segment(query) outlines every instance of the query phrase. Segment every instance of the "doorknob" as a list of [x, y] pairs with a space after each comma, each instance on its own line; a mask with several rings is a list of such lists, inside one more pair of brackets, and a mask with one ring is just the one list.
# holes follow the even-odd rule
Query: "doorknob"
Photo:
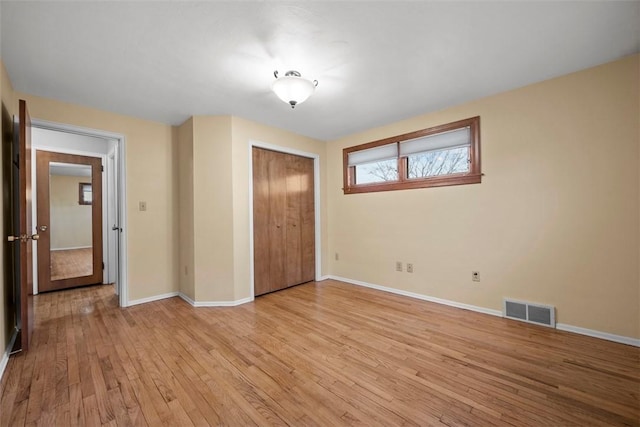
[[43, 232], [47, 231], [48, 227], [47, 225], [42, 225], [36, 228], [40, 228], [38, 229]]

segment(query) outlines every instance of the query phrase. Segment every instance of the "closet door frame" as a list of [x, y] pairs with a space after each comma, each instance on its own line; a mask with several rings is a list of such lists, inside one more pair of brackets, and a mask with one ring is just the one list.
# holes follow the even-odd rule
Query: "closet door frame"
[[321, 240], [320, 191], [320, 158], [319, 154], [307, 152], [273, 144], [250, 140], [249, 145], [248, 155], [249, 161], [249, 226], [250, 248], [250, 300], [254, 300], [255, 296], [254, 269], [254, 232], [253, 213], [254, 209], [253, 204], [253, 148], [255, 147], [298, 156], [313, 159], [314, 163], [314, 209], [315, 237], [315, 281], [321, 280]]

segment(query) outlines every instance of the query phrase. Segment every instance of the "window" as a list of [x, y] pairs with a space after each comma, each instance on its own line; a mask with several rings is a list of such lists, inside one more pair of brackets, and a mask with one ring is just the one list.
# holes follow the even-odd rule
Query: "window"
[[479, 116], [455, 122], [385, 139], [343, 149], [344, 177], [344, 193], [347, 194], [477, 183], [481, 183]]
[[79, 204], [82, 205], [91, 205], [92, 203], [92, 184], [90, 183], [79, 183]]

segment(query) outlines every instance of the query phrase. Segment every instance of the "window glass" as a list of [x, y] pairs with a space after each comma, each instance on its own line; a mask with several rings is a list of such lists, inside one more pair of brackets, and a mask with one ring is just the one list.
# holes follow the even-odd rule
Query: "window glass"
[[437, 176], [469, 172], [470, 168], [469, 157], [469, 146], [458, 147], [458, 148], [430, 151], [408, 155], [407, 158], [407, 174], [409, 179]]
[[366, 184], [393, 181], [397, 181], [398, 179], [397, 158], [355, 165], [355, 184]]

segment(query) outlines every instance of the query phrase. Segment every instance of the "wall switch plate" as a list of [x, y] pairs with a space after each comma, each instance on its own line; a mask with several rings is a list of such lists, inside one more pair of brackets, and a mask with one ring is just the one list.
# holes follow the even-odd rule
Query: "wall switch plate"
[[472, 274], [472, 280], [476, 282], [480, 282], [480, 273], [477, 271], [473, 271]]
[[407, 263], [406, 266], [406, 271], [409, 273], [413, 273], [413, 264], [411, 263]]
[[146, 211], [147, 209], [147, 205], [145, 201], [140, 201], [139, 204], [139, 211]]
[[400, 272], [404, 271], [403, 270], [402, 262], [397, 261], [396, 264], [396, 271]]

